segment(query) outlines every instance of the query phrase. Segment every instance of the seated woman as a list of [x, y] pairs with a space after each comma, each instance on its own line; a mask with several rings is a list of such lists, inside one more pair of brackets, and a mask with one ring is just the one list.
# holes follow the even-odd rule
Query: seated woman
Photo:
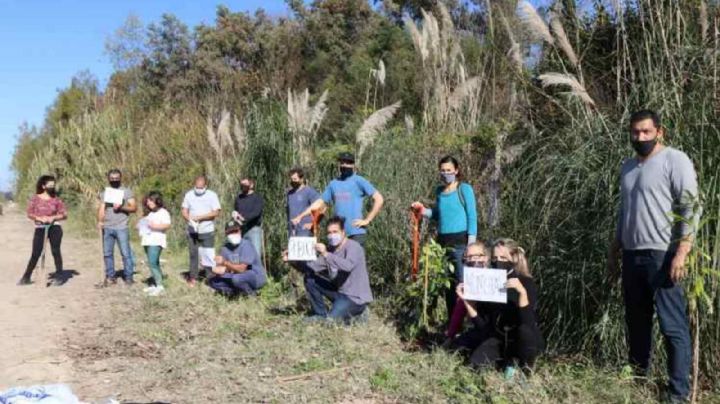
[[[477, 241], [467, 246], [463, 258], [463, 267], [488, 268], [490, 263], [490, 251], [484, 242]], [[446, 335], [448, 338], [444, 344], [449, 344], [452, 340], [462, 328], [464, 319], [468, 312], [462, 299], [456, 296], [456, 301], [450, 319], [448, 328]]]
[[220, 251], [220, 255], [215, 258], [215, 266], [212, 271], [216, 276], [209, 279], [208, 283], [211, 288], [228, 297], [247, 296], [255, 296], [258, 290], [264, 286], [267, 280], [266, 272], [256, 251], [250, 241], [242, 238], [240, 224], [233, 220], [226, 224], [225, 229], [227, 241]]
[[458, 285], [456, 292], [467, 310], [467, 315], [475, 327], [450, 342], [450, 348], [468, 354], [470, 363], [476, 367], [494, 367], [511, 371], [517, 366], [526, 369], [532, 367], [538, 355], [544, 348], [544, 342], [538, 324], [536, 315], [537, 301], [537, 288], [531, 276], [524, 250], [512, 239], [500, 239], [494, 243], [492, 260], [489, 267], [507, 270], [507, 303], [472, 302], [465, 299], [463, 285]]
[[[344, 219], [336, 216], [328, 220], [326, 229], [329, 247], [319, 242], [316, 247], [319, 257], [314, 261], [307, 263], [308, 273], [305, 277], [305, 286], [307, 295], [313, 310], [313, 315], [308, 319], [312, 321], [328, 319], [333, 321], [347, 324], [356, 319], [364, 319], [367, 315], [367, 306], [373, 299], [366, 264], [364, 249], [359, 243], [347, 237], [345, 232]], [[332, 307], [328, 310], [325, 302], [326, 298], [332, 303]]]

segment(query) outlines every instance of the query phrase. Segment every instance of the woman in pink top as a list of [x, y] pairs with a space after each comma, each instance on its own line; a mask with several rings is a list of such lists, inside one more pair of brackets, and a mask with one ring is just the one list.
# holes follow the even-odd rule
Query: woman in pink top
[[55, 177], [48, 175], [43, 175], [38, 180], [36, 187], [36, 193], [29, 202], [27, 210], [27, 217], [35, 223], [35, 231], [33, 241], [32, 254], [24, 274], [18, 284], [23, 285], [30, 285], [32, 273], [43, 251], [46, 232], [50, 243], [56, 271], [53, 279], [58, 279], [63, 267], [60, 247], [63, 233], [59, 221], [66, 219], [67, 213], [64, 203], [57, 197], [55, 187]]

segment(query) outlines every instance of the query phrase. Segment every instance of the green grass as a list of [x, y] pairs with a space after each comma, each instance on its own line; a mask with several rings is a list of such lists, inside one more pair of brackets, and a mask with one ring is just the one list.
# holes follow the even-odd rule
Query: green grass
[[[288, 294], [268, 293], [259, 298], [230, 301], [215, 295], [204, 287], [188, 289], [178, 274], [184, 269], [184, 256], [175, 251], [163, 268], [170, 276], [166, 294], [159, 298], [145, 297], [139, 288], [107, 290], [109, 304], [101, 315], [105, 328], [101, 338], [84, 340], [87, 350], [102, 353], [97, 359], [122, 363], [123, 399], [149, 399], [176, 402], [339, 402], [357, 400], [377, 402], [438, 402], [541, 403], [574, 402], [592, 403], [623, 402], [632, 403], [653, 402], [660, 394], [660, 381], [654, 379], [641, 384], [624, 374], [620, 368], [597, 367], [592, 361], [577, 357], [544, 357], [530, 379], [521, 375], [508, 382], [497, 371], [477, 372], [464, 365], [462, 359], [441, 350], [417, 351], [401, 339], [396, 329], [375, 310], [368, 325], [341, 327], [305, 324], [299, 314], [272, 314], [297, 302]], [[142, 276], [148, 271], [141, 267]]]

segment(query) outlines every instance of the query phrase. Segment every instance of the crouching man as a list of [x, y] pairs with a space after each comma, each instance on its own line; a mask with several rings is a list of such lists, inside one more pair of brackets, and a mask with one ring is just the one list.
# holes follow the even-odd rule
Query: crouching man
[[219, 256], [215, 257], [215, 266], [212, 271], [216, 275], [209, 280], [209, 287], [228, 297], [253, 296], [264, 286], [267, 280], [266, 272], [256, 251], [251, 242], [242, 238], [241, 231], [241, 225], [233, 220], [227, 223], [225, 227], [226, 241], [220, 252]]
[[[305, 280], [305, 289], [313, 311], [313, 316], [309, 320], [319, 320], [328, 319], [338, 323], [349, 324], [354, 320], [367, 321], [367, 306], [373, 299], [367, 269], [364, 249], [359, 243], [346, 236], [344, 219], [338, 216], [329, 219], [326, 229], [329, 247], [321, 243], [315, 245], [319, 256], [317, 260], [308, 263], [309, 270]], [[331, 301], [331, 307], [329, 312], [324, 299]]]

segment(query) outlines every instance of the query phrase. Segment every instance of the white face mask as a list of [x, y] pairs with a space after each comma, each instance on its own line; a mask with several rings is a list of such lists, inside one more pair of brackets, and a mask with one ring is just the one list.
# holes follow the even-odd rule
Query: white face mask
[[206, 192], [207, 188], [194, 188], [194, 191], [197, 196], [201, 196]]
[[336, 247], [341, 244], [343, 238], [341, 234], [339, 233], [331, 233], [333, 234], [328, 234], [327, 239], [328, 237], [328, 242], [330, 246]]
[[228, 236], [227, 234], [227, 242], [233, 245], [239, 245], [242, 239], [240, 234], [229, 234]]

